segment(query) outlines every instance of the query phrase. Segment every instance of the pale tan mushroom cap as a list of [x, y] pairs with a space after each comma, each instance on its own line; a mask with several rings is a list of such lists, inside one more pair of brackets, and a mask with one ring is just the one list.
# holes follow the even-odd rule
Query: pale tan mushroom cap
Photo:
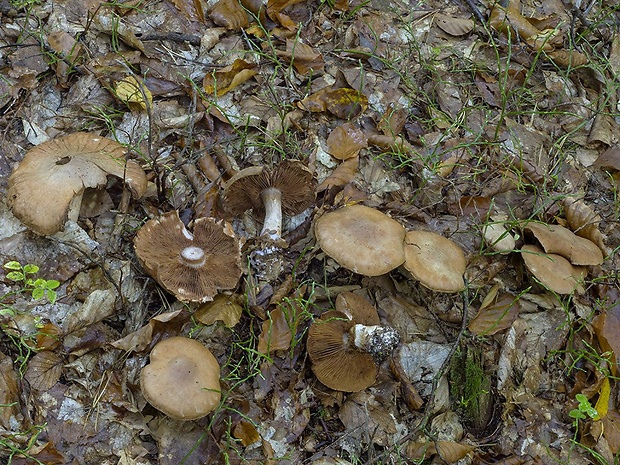
[[366, 276], [376, 276], [384, 274], [399, 266], [405, 261], [404, 242], [406, 231], [401, 224], [378, 210], [362, 205], [351, 205], [325, 214], [316, 221], [315, 228], [315, 233], [318, 244], [325, 253], [347, 269]]
[[337, 311], [330, 311], [322, 315], [321, 319], [314, 322], [309, 329], [307, 343], [307, 352], [312, 364], [312, 371], [320, 382], [332, 389], [345, 392], [355, 392], [360, 391], [374, 384], [377, 373], [377, 367], [371, 355], [358, 350], [349, 339], [348, 330], [352, 327], [353, 323], [346, 315]]
[[[160, 285], [183, 301], [196, 301], [203, 302], [212, 300], [219, 289], [232, 289], [236, 286], [241, 275], [239, 243], [231, 228], [227, 223], [210, 218], [197, 218], [194, 223], [193, 234], [187, 231], [176, 210], [165, 214], [157, 219], [149, 220], [138, 232], [134, 240], [136, 255], [147, 273], [155, 279]], [[185, 259], [182, 254], [188, 247], [202, 252], [202, 258], [196, 262]]]
[[154, 407], [173, 419], [184, 420], [191, 420], [201, 418], [215, 409], [219, 403], [221, 397], [220, 376], [220, 368], [218, 362], [209, 350], [198, 341], [183, 337], [172, 337], [156, 344], [150, 355], [150, 364], [144, 367], [140, 376], [140, 383], [142, 392], [146, 400]]
[[542, 284], [552, 291], [561, 294], [571, 294], [576, 291], [579, 293], [585, 292], [581, 284], [587, 274], [586, 267], [572, 265], [568, 260], [560, 255], [544, 253], [544, 250], [537, 246], [533, 245], [524, 245], [521, 250], [523, 259], [527, 268]]
[[551, 225], [540, 223], [529, 222], [525, 227], [525, 231], [530, 231], [542, 245], [545, 252], [552, 254], [558, 254], [569, 260], [573, 265], [599, 265], [605, 260], [599, 247], [593, 242], [585, 238], [578, 236], [568, 229], [559, 225]]
[[458, 292], [464, 289], [465, 285], [463, 276], [467, 265], [467, 261], [463, 250], [453, 241], [433, 232], [423, 231], [409, 231], [405, 238], [405, 253], [406, 257], [405, 268], [423, 285], [432, 290], [442, 292]]
[[42, 235], [51, 235], [63, 229], [72, 199], [83, 192], [85, 188], [98, 188], [106, 185], [108, 175], [113, 175], [124, 180], [136, 198], [142, 196], [146, 189], [147, 182], [145, 173], [138, 164], [125, 158], [126, 149], [120, 144], [107, 138], [79, 132], [55, 139], [41, 144], [29, 150], [9, 179], [7, 196], [9, 205], [15, 216], [31, 229]]

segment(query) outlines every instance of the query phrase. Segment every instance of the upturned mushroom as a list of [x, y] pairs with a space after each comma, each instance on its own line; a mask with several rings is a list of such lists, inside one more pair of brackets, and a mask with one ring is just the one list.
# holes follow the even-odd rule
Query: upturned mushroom
[[137, 163], [126, 159], [126, 148], [112, 140], [85, 132], [78, 132], [43, 143], [29, 150], [9, 178], [7, 198], [14, 215], [29, 228], [41, 235], [51, 235], [62, 230], [67, 220], [77, 221], [83, 193], [86, 188], [100, 188], [105, 186], [109, 175], [122, 178], [135, 198], [141, 197], [146, 190], [147, 182], [145, 173]]
[[276, 242], [281, 241], [282, 227], [282, 213], [292, 216], [299, 214], [312, 206], [314, 202], [316, 181], [312, 173], [302, 162], [293, 160], [284, 160], [272, 169], [259, 166], [249, 167], [238, 172], [226, 183], [224, 191], [224, 204], [227, 211], [232, 215], [240, 215], [250, 209], [259, 214], [264, 213], [264, 218], [261, 236]]
[[306, 345], [308, 354], [312, 364], [312, 371], [320, 382], [332, 389], [347, 392], [356, 392], [367, 388], [375, 382], [379, 363], [391, 353], [400, 340], [399, 334], [392, 328], [381, 325], [375, 308], [363, 298], [352, 293], [344, 293], [337, 296], [336, 309], [326, 312], [310, 326]]
[[232, 289], [236, 286], [241, 275], [239, 243], [229, 224], [210, 218], [199, 218], [194, 221], [193, 234], [188, 230], [180, 219], [177, 210], [163, 214], [160, 218], [147, 221], [138, 232], [134, 240], [136, 254], [146, 272], [164, 288], [176, 296], [179, 300], [204, 302], [212, 300], [219, 289]]
[[145, 398], [151, 405], [171, 418], [179, 420], [194, 420], [205, 416], [216, 408], [220, 401], [221, 396], [220, 377], [220, 368], [218, 362], [208, 348], [198, 341], [183, 337], [171, 337], [156, 344], [150, 353], [150, 363], [143, 368], [140, 375], [140, 384], [142, 392]]
[[315, 227], [315, 234], [318, 244], [324, 252], [342, 266], [354, 272], [367, 276], [376, 276], [384, 274], [399, 266], [405, 261], [404, 242], [406, 231], [402, 225], [382, 212], [366, 206], [357, 204], [345, 207], [326, 213], [316, 220]]
[[463, 276], [466, 270], [467, 262], [464, 252], [455, 242], [436, 233], [425, 231], [409, 231], [405, 238], [405, 250], [406, 260], [404, 266], [423, 286], [438, 292], [458, 292], [466, 288]]

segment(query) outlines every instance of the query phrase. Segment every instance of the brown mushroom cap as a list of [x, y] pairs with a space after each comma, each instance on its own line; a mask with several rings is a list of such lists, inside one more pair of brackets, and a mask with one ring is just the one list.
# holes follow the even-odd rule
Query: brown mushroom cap
[[335, 305], [336, 310], [348, 316], [357, 324], [368, 325], [380, 325], [380, 320], [376, 308], [365, 298], [352, 292], [343, 292], [337, 296]]
[[312, 173], [302, 162], [294, 160], [284, 160], [272, 169], [259, 166], [253, 166], [237, 172], [226, 184], [224, 190], [224, 204], [227, 211], [234, 216], [238, 216], [251, 209], [258, 214], [265, 213], [261, 193], [268, 188], [275, 188], [281, 192], [281, 201], [282, 211], [288, 215], [296, 215], [311, 207], [314, 202], [316, 181]]
[[552, 254], [558, 254], [569, 260], [573, 265], [600, 265], [604, 260], [603, 254], [598, 246], [588, 239], [578, 236], [568, 229], [559, 225], [552, 225], [530, 222], [525, 226], [525, 230], [531, 232], [541, 244], [545, 252]]
[[527, 268], [542, 284], [552, 291], [559, 294], [571, 294], [576, 291], [583, 294], [584, 290], [581, 284], [587, 273], [586, 267], [572, 265], [567, 259], [560, 255], [544, 253], [544, 250], [537, 246], [533, 245], [524, 245], [521, 250], [524, 261]]
[[376, 276], [384, 274], [399, 266], [405, 261], [404, 242], [406, 231], [402, 225], [382, 212], [360, 204], [341, 208], [323, 215], [315, 223], [315, 233], [318, 244], [325, 253], [347, 269], [366, 276]]
[[150, 355], [150, 364], [144, 367], [140, 376], [140, 383], [142, 392], [146, 400], [154, 407], [173, 419], [184, 420], [191, 420], [203, 417], [216, 408], [221, 398], [220, 378], [220, 368], [218, 362], [209, 350], [198, 341], [183, 337], [172, 337], [156, 344]]
[[467, 261], [463, 250], [453, 241], [433, 232], [423, 231], [409, 231], [405, 238], [405, 253], [406, 257], [405, 268], [423, 285], [432, 290], [442, 292], [458, 292], [466, 288], [463, 277], [467, 265]]
[[307, 346], [307, 352], [312, 364], [312, 370], [319, 381], [331, 389], [347, 392], [355, 392], [360, 391], [374, 384], [377, 373], [377, 367], [371, 355], [360, 351], [353, 345], [348, 332], [354, 323], [344, 314], [337, 311], [328, 311], [310, 326], [308, 333]]
[[9, 179], [7, 196], [9, 205], [16, 217], [32, 230], [43, 235], [51, 235], [63, 229], [72, 200], [83, 193], [86, 188], [99, 188], [106, 185], [108, 175], [113, 175], [124, 180], [136, 198], [144, 194], [147, 184], [145, 173], [138, 164], [125, 158], [126, 148], [115, 141], [88, 133], [78, 132], [43, 143], [29, 150]]
[[149, 220], [138, 232], [134, 240], [135, 251], [143, 267], [160, 285], [183, 301], [211, 301], [219, 289], [235, 288], [241, 275], [239, 244], [229, 224], [210, 218], [199, 218], [194, 221], [193, 235], [185, 227], [176, 210], [165, 214], [157, 219]]

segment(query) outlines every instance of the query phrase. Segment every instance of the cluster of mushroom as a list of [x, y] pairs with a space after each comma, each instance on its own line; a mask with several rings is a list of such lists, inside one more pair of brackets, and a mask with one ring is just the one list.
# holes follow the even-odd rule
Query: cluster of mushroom
[[568, 229], [558, 225], [550, 225], [542, 223], [528, 222], [524, 227], [525, 232], [536, 240], [538, 244], [526, 244], [521, 249], [521, 254], [528, 270], [548, 289], [558, 294], [570, 294], [574, 292], [583, 293], [584, 291], [582, 284], [587, 274], [587, 266], [600, 265], [604, 260], [603, 253], [596, 244], [585, 238], [578, 236]]
[[463, 277], [467, 264], [465, 255], [461, 248], [453, 241], [433, 232], [414, 230], [407, 232], [401, 224], [378, 210], [358, 204], [341, 208], [325, 214], [316, 220], [315, 233], [318, 244], [326, 254], [347, 269], [366, 276], [376, 276], [384, 274], [402, 265], [423, 285], [432, 290], [442, 292], [457, 292], [463, 290], [465, 286]]

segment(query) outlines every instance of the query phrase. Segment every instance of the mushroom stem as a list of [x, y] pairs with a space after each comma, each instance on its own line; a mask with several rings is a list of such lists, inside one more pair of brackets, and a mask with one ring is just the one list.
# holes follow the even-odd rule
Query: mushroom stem
[[77, 223], [81, 207], [84, 190], [77, 194], [71, 199], [67, 213], [67, 221], [72, 221]]
[[261, 236], [266, 236], [275, 241], [279, 240], [281, 237], [282, 219], [281, 196], [280, 190], [273, 188], [267, 188], [261, 192], [261, 196], [265, 210], [265, 215]]
[[370, 354], [376, 361], [380, 362], [390, 355], [400, 341], [400, 335], [395, 329], [388, 326], [355, 324], [350, 330], [350, 335], [354, 341], [354, 345], [359, 349]]

